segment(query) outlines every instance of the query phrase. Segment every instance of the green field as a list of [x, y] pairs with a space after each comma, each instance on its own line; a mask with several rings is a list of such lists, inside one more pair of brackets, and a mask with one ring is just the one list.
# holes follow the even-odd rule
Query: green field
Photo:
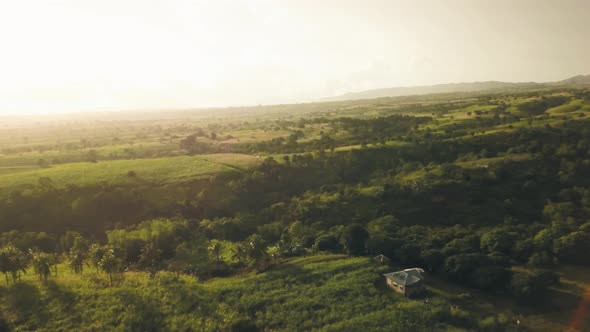
[[[86, 186], [104, 183], [119, 185], [131, 185], [137, 183], [149, 183], [156, 185], [188, 182], [205, 177], [226, 172], [237, 171], [256, 165], [259, 159], [254, 156], [238, 154], [215, 154], [211, 155], [185, 156], [166, 158], [105, 161], [94, 163], [77, 163], [58, 165], [43, 169], [18, 171], [18, 173], [0, 174], [1, 192], [6, 193], [15, 190], [25, 189], [38, 184], [40, 178], [49, 178], [56, 188], [62, 188], [67, 185]], [[135, 172], [135, 176], [128, 176], [130, 171]]]
[[[245, 274], [201, 282], [189, 277], [174, 278], [165, 272], [153, 279], [142, 273], [126, 273], [119, 275], [114, 287], [106, 287], [106, 275], [97, 275], [90, 268], [82, 275], [69, 274], [62, 265], [57, 277], [52, 277], [46, 286], [42, 284], [29, 272], [18, 285], [7, 287], [0, 285], [0, 305], [3, 317], [20, 330], [54, 331], [59, 330], [162, 330], [213, 331], [226, 330], [238, 324], [259, 326], [274, 330], [297, 331], [356, 331], [360, 329], [368, 331], [422, 331], [467, 330], [477, 326], [477, 317], [464, 321], [454, 318], [449, 302], [442, 297], [431, 298], [429, 302], [409, 300], [396, 294], [385, 286], [380, 273], [389, 270], [385, 267], [377, 267], [366, 258], [350, 258], [339, 255], [323, 255], [289, 260], [258, 274]], [[30, 298], [37, 298], [32, 305], [27, 302]]]

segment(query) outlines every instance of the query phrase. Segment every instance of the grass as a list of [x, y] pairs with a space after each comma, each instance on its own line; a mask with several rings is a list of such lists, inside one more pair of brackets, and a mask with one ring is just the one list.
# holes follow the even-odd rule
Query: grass
[[356, 331], [360, 329], [367, 331], [443, 331], [453, 326], [444, 319], [449, 306], [444, 302], [434, 299], [430, 304], [406, 299], [383, 287], [381, 273], [383, 268], [375, 266], [368, 258], [349, 258], [343, 255], [321, 255], [290, 259], [260, 274], [250, 273], [200, 282], [190, 277], [181, 277], [176, 280], [169, 274], [162, 273], [152, 280], [142, 273], [128, 273], [118, 276], [114, 287], [108, 287], [105, 275], [97, 275], [90, 269], [81, 275], [66, 274], [62, 266], [58, 277], [51, 277], [47, 285], [42, 285], [34, 275], [27, 275], [22, 282], [8, 287], [0, 285], [0, 318], [19, 330], [55, 331], [62, 330], [94, 331], [99, 330], [160, 330], [213, 331], [228, 330], [237, 322], [247, 322], [265, 330], [288, 331]]
[[37, 166], [39, 160], [43, 159], [50, 163], [55, 159], [59, 160], [63, 163], [68, 163], [84, 161], [88, 160], [88, 151], [93, 150], [97, 152], [99, 160], [118, 159], [124, 156], [131, 158], [129, 152], [142, 156], [149, 155], [154, 156], [159, 154], [163, 155], [172, 152], [177, 149], [177, 145], [172, 145], [168, 143], [145, 141], [137, 144], [120, 144], [108, 145], [95, 148], [88, 148], [62, 151], [56, 150], [23, 152], [16, 154], [0, 155], [0, 167]]
[[25, 171], [38, 169], [38, 167], [32, 166], [15, 166], [11, 167], [0, 167], [0, 175], [13, 173]]
[[[590, 305], [588, 301], [590, 292], [590, 269], [586, 267], [572, 266], [560, 266], [554, 269], [561, 276], [561, 284], [550, 289], [545, 301], [534, 309], [528, 306], [519, 304], [513, 301], [505, 293], [489, 293], [463, 287], [457, 284], [448, 282], [436, 276], [427, 275], [428, 289], [433, 293], [463, 308], [468, 308], [473, 313], [479, 316], [502, 315], [520, 320], [520, 327], [532, 331], [590, 331], [590, 317], [586, 314], [576, 318], [576, 314], [585, 305], [586, 313]], [[517, 272], [533, 272], [529, 266], [516, 266], [512, 269]], [[469, 297], [462, 297], [461, 294], [469, 294]]]
[[512, 154], [503, 156], [490, 158], [481, 158], [477, 160], [471, 161], [465, 161], [455, 162], [454, 164], [463, 168], [469, 168], [488, 167], [498, 163], [516, 161], [514, 162], [526, 161], [532, 159], [534, 155], [528, 154]]
[[[359, 144], [355, 145], [352, 145], [336, 147], [335, 150], [337, 152], [347, 151], [359, 149], [362, 149], [362, 146]], [[386, 141], [384, 146], [403, 146], [409, 144], [409, 143], [401, 141]], [[367, 147], [368, 148], [380, 147], [384, 145], [381, 144], [376, 144], [378, 145], [372, 144], [368, 144]]]
[[554, 107], [547, 110], [546, 113], [553, 115], [556, 114], [561, 114], [574, 112], [579, 109], [583, 106], [584, 100], [582, 99], [576, 99], [566, 104]]
[[[82, 186], [94, 185], [102, 183], [118, 184], [133, 183], [139, 181], [160, 184], [187, 182], [215, 174], [239, 170], [253, 166], [258, 162], [258, 157], [241, 154], [212, 154], [210, 155], [186, 156], [165, 158], [105, 161], [96, 163], [76, 163], [59, 165], [48, 168], [22, 171], [17, 173], [0, 174], [0, 183], [4, 192], [26, 188], [37, 184], [40, 178], [50, 178], [54, 186], [63, 187], [68, 184]], [[134, 171], [137, 175], [133, 177], [128, 176], [128, 171]]]
[[[507, 294], [483, 292], [464, 287], [427, 273], [428, 301], [406, 299], [385, 286], [381, 274], [403, 267], [376, 266], [366, 257], [351, 258], [344, 255], [317, 255], [288, 259], [260, 274], [251, 272], [200, 282], [193, 277], [183, 276], [176, 280], [170, 273], [160, 273], [154, 280], [140, 272], [128, 272], [118, 275], [113, 286], [109, 287], [106, 275], [97, 273], [91, 268], [86, 268], [82, 275], [73, 275], [60, 263], [58, 277], [51, 276], [47, 285], [41, 284], [31, 270], [23, 278], [23, 282], [8, 286], [0, 282], [0, 317], [20, 330], [54, 331], [75, 329], [82, 331], [111, 330], [155, 330], [214, 331], [227, 330], [236, 322], [245, 321], [267, 330], [294, 331], [411, 331], [477, 330], [487, 321], [505, 320], [509, 323], [498, 330], [515, 329], [514, 321], [520, 320], [520, 328], [532, 331], [587, 331], [590, 326], [590, 316], [575, 316], [582, 301], [581, 294], [590, 290], [590, 269], [572, 266], [560, 266], [561, 284], [550, 291], [549, 301], [535, 309], [515, 303]], [[528, 266], [513, 267], [517, 272], [532, 272]], [[571, 326], [577, 317], [579, 321], [576, 329]]]
[[223, 139], [225, 143], [249, 143], [270, 140], [274, 138], [290, 136], [291, 132], [286, 130], [272, 130], [250, 129], [243, 129], [241, 130], [236, 130], [224, 132], [222, 136], [230, 135], [235, 138], [227, 140]]

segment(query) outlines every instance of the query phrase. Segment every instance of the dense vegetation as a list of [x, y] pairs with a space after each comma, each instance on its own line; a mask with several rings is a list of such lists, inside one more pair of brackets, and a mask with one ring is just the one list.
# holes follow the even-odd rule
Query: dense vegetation
[[[240, 115], [230, 119], [196, 118], [180, 126], [181, 119], [146, 121], [142, 126], [116, 121], [97, 124], [92, 139], [63, 123], [58, 140], [53, 142], [40, 128], [11, 129], [2, 142], [0, 185], [0, 270], [5, 276], [5, 286], [0, 287], [0, 324], [9, 329], [68, 330], [80, 325], [89, 330], [116, 328], [126, 330], [359, 330], [394, 330], [468, 329], [494, 330], [548, 328], [531, 323], [518, 326], [524, 312], [557, 311], [574, 314], [574, 304], [551, 304], [569, 276], [561, 273], [567, 266], [590, 267], [590, 147], [590, 90], [566, 88], [498, 94], [446, 95], [235, 110]], [[379, 274], [392, 268], [375, 266], [365, 257], [384, 253], [396, 267], [424, 267], [432, 284], [424, 301], [404, 300], [386, 290]], [[518, 309], [502, 313], [472, 304], [470, 293], [507, 300]], [[438, 286], [462, 288], [459, 294], [449, 295]], [[587, 288], [583, 285], [573, 293], [575, 305]], [[587, 319], [569, 327], [581, 329], [590, 325]], [[27, 134], [26, 139], [14, 141], [20, 131]], [[118, 128], [119, 136], [108, 137]]]

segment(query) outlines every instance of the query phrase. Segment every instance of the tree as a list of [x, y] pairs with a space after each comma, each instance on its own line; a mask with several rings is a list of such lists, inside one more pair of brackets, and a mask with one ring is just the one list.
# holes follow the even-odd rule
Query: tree
[[542, 252], [537, 252], [531, 255], [527, 263], [535, 267], [549, 267], [555, 265], [556, 261], [554, 257], [552, 255], [545, 251], [540, 251]]
[[84, 262], [85, 258], [84, 252], [79, 250], [76, 250], [76, 248], [72, 248], [67, 255], [66, 259], [68, 265], [72, 271], [76, 274], [81, 274], [83, 271]]
[[268, 255], [266, 241], [258, 234], [252, 234], [243, 242], [238, 244], [233, 250], [234, 256], [239, 262], [248, 264], [249, 266], [253, 267], [258, 270], [264, 268], [267, 262]]
[[519, 259], [521, 261], [525, 261], [529, 260], [534, 251], [535, 247], [535, 243], [533, 239], [532, 238], [528, 238], [516, 242], [513, 248], [513, 251], [512, 256], [515, 258]]
[[535, 301], [539, 301], [546, 293], [548, 284], [544, 277], [540, 277], [536, 275], [529, 275], [525, 273], [517, 273], [513, 275], [510, 284], [511, 290], [516, 299], [522, 302], [534, 303]]
[[511, 271], [507, 269], [501, 267], [491, 266], [487, 266], [476, 269], [472, 274], [471, 279], [472, 284], [478, 288], [485, 290], [500, 290], [505, 288], [509, 283], [511, 279]]
[[434, 249], [424, 250], [421, 254], [422, 258], [427, 270], [431, 272], [435, 272], [439, 270], [443, 266], [445, 258], [443, 254], [438, 250]]
[[211, 257], [217, 262], [222, 262], [223, 260], [222, 255], [221, 257], [222, 249], [222, 245], [220, 241], [216, 240], [212, 240], [209, 245], [208, 247], [208, 251]]
[[72, 249], [75, 251], [88, 251], [88, 241], [79, 233], [75, 231], [68, 231], [59, 238], [59, 245], [58, 249], [64, 252], [66, 252]]
[[120, 267], [120, 261], [115, 254], [114, 249], [110, 248], [105, 251], [101, 258], [99, 262], [100, 269], [109, 276], [109, 285], [112, 286], [113, 282], [113, 277], [114, 273], [118, 272]]
[[247, 263], [247, 259], [246, 248], [245, 243], [237, 243], [231, 250], [232, 258], [237, 261], [239, 262], [237, 263], [244, 265]]
[[367, 224], [367, 229], [372, 238], [379, 235], [384, 236], [391, 236], [396, 232], [399, 227], [399, 223], [398, 219], [391, 215], [387, 215], [371, 221]]
[[189, 151], [193, 149], [197, 143], [197, 136], [195, 135], [190, 135], [180, 141], [180, 146], [181, 148]]
[[416, 244], [411, 242], [406, 242], [394, 250], [394, 257], [398, 260], [405, 265], [413, 265], [421, 263], [420, 259], [421, 257], [421, 251], [420, 247]]
[[89, 248], [87, 257], [89, 265], [90, 265], [96, 269], [96, 272], [98, 275], [100, 266], [101, 259], [102, 259], [105, 252], [105, 248], [101, 247], [100, 245], [95, 243], [96, 244], [92, 244]]
[[53, 181], [50, 177], [40, 177], [37, 182], [37, 188], [42, 192], [50, 192], [54, 190], [55, 189], [55, 185]]
[[0, 272], [4, 274], [6, 279], [6, 284], [8, 285], [10, 281], [9, 280], [9, 273], [11, 272], [12, 268], [11, 256], [8, 249], [3, 247], [0, 251]]
[[341, 242], [349, 255], [361, 255], [365, 253], [366, 249], [366, 243], [369, 237], [369, 234], [365, 228], [358, 224], [353, 224], [344, 228], [341, 237]]
[[40, 168], [49, 168], [50, 166], [49, 162], [44, 159], [39, 159], [37, 163]]
[[474, 271], [481, 266], [486, 263], [487, 260], [485, 256], [480, 254], [459, 254], [448, 257], [445, 261], [444, 266], [444, 271], [447, 276], [451, 279], [456, 281], [463, 282], [468, 281], [470, 274]]
[[87, 152], [87, 161], [89, 162], [96, 163], [98, 160], [98, 155], [97, 151], [92, 149]]
[[590, 250], [590, 234], [582, 231], [577, 231], [561, 237], [554, 242], [553, 251], [556, 254], [560, 261], [585, 265], [590, 265], [590, 259], [587, 255]]
[[507, 232], [502, 230], [493, 230], [482, 234], [480, 241], [480, 247], [488, 252], [499, 252], [509, 254], [513, 246], [513, 239], [511, 235]]
[[163, 263], [161, 257], [162, 252], [152, 243], [148, 243], [141, 249], [141, 253], [139, 263], [140, 267], [149, 272], [151, 279], [157, 274], [157, 272], [163, 268]]
[[400, 240], [388, 236], [380, 235], [375, 236], [370, 236], [369, 240], [368, 240], [366, 245], [368, 253], [372, 255], [376, 255], [383, 254], [389, 257], [395, 256], [395, 252], [402, 244]]
[[316, 238], [316, 240], [314, 246], [316, 250], [321, 251], [337, 252], [341, 250], [342, 248], [339, 242], [337, 237], [331, 234], [325, 234]]
[[35, 274], [39, 276], [39, 277], [45, 284], [51, 272], [51, 268], [56, 264], [55, 260], [53, 256], [44, 252], [37, 251], [33, 251], [31, 254], [31, 263], [33, 267]]
[[25, 254], [13, 245], [9, 244], [0, 250], [0, 272], [5, 274], [7, 284], [9, 284], [9, 277], [10, 275], [13, 283], [20, 279], [20, 273], [26, 273], [27, 262], [27, 258]]
[[442, 252], [445, 256], [449, 256], [459, 254], [467, 254], [479, 251], [480, 241], [479, 237], [475, 235], [468, 235], [462, 238], [456, 238], [446, 243], [442, 250]]

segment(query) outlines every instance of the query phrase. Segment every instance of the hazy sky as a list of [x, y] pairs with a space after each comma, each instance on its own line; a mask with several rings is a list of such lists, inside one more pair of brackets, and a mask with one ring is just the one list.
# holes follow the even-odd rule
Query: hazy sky
[[488, 80], [519, 81], [552, 81], [579, 74], [590, 74], [590, 0], [504, 0], [361, 1], [329, 0], [242, 1], [134, 0], [0, 0], [0, 112], [65, 112], [91, 110], [244, 105], [307, 101], [351, 91], [385, 87]]

